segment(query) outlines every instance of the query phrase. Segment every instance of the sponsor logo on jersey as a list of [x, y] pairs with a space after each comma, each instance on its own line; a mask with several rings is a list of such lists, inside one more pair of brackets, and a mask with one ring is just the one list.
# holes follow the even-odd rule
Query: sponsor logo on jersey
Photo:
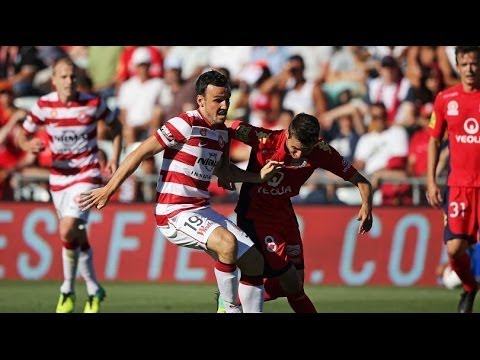
[[218, 141], [220, 148], [223, 148], [225, 145], [225, 141], [222, 136], [219, 135], [218, 137]]
[[267, 235], [264, 240], [264, 242], [266, 246], [267, 251], [273, 253], [276, 251], [277, 247], [277, 245], [273, 236], [269, 235]]
[[352, 164], [346, 160], [344, 159], [342, 160], [343, 172], [345, 173], [351, 168]]
[[299, 158], [301, 159], [295, 159], [293, 160], [287, 165], [284, 167], [291, 169], [304, 168], [309, 166], [308, 161], [305, 159]]
[[473, 135], [479, 132], [479, 124], [475, 118], [468, 118], [464, 123], [464, 129], [467, 134]]
[[266, 195], [277, 196], [281, 196], [287, 194], [292, 193], [292, 190], [290, 186], [282, 186], [270, 188], [264, 187], [260, 186], [262, 187], [259, 187], [257, 192], [260, 194]]
[[300, 255], [301, 251], [301, 249], [300, 245], [296, 244], [298, 245], [286, 245], [286, 251], [288, 256], [296, 256]]
[[208, 221], [206, 225], [198, 227], [197, 234], [203, 236], [214, 223], [210, 221]]
[[167, 127], [166, 125], [163, 125], [160, 130], [163, 135], [168, 139], [166, 140], [173, 141], [174, 139], [174, 138], [170, 131]]
[[281, 183], [284, 177], [284, 173], [280, 172], [276, 173], [271, 179], [267, 181], [267, 183], [269, 186], [276, 187]]
[[78, 121], [84, 124], [88, 123], [90, 121], [90, 117], [87, 113], [83, 112], [85, 113], [81, 113], [78, 117]]
[[452, 116], [457, 116], [459, 113], [458, 108], [459, 110], [459, 106], [457, 101], [453, 100], [451, 101], [449, 101], [447, 105], [447, 115]]
[[322, 150], [326, 152], [329, 152], [331, 155], [331, 149], [329, 145], [326, 141], [322, 140], [320, 140], [318, 144], [318, 147]]
[[83, 140], [88, 140], [88, 134], [81, 134], [79, 135], [72, 131], [68, 130], [64, 132], [60, 135], [54, 135], [54, 140], [62, 143], [66, 146], [71, 146], [77, 143], [78, 141]]
[[475, 118], [468, 118], [464, 123], [464, 128], [465, 132], [469, 135], [455, 135], [455, 138], [458, 143], [467, 144], [480, 144], [480, 136], [478, 135], [477, 135], [480, 129], [480, 126], [478, 122]]
[[204, 157], [198, 158], [197, 163], [202, 166], [207, 170], [211, 172], [215, 167], [217, 163], [217, 154], [215, 153], [209, 153], [209, 157], [207, 158], [202, 158]]
[[269, 138], [269, 134], [261, 131], [257, 132], [256, 133], [257, 138], [260, 144], [265, 144], [268, 138]]
[[429, 123], [429, 127], [433, 129], [434, 127], [435, 129], [436, 121], [436, 115], [434, 110], [431, 115], [430, 121]]
[[207, 136], [207, 129], [205, 128], [201, 128], [200, 131], [200, 135], [203, 136]]
[[243, 125], [240, 125], [236, 130], [236, 138], [241, 141], [246, 142], [248, 142], [250, 131], [251, 133], [251, 128], [247, 126]]

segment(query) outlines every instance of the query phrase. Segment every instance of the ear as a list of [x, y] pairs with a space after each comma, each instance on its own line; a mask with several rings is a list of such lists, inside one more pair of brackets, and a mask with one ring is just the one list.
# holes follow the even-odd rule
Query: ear
[[197, 95], [196, 101], [197, 101], [198, 106], [203, 108], [205, 104], [205, 101], [203, 96], [201, 95]]

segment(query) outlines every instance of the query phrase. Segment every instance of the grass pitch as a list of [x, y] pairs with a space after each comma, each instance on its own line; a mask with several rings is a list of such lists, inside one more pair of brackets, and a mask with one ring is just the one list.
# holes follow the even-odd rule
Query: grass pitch
[[[402, 287], [359, 287], [307, 286], [306, 291], [320, 313], [455, 313], [461, 290], [449, 290], [441, 288]], [[102, 282], [107, 292], [107, 297], [102, 307], [102, 312], [110, 313], [215, 313], [214, 293], [215, 285], [178, 284], [136, 283]], [[58, 299], [61, 282], [55, 281], [11, 281], [1, 280], [0, 285], [0, 313], [54, 313]], [[293, 313], [285, 298], [265, 303], [264, 312], [269, 313]], [[75, 312], [82, 312], [87, 296], [83, 282], [77, 281], [77, 298]], [[477, 301], [474, 311], [479, 312], [480, 308]]]

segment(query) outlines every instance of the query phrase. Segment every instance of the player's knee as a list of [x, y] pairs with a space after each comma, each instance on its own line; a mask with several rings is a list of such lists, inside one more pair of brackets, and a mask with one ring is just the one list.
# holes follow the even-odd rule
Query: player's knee
[[449, 258], [454, 259], [458, 258], [464, 255], [466, 251], [468, 244], [467, 242], [459, 239], [454, 239], [447, 241], [447, 253], [449, 257]]
[[240, 269], [242, 273], [251, 276], [259, 276], [263, 275], [264, 267], [264, 259], [261, 253], [253, 246], [247, 250], [237, 261], [237, 265]]
[[73, 228], [73, 227], [68, 224], [60, 224], [59, 233], [60, 237], [63, 242], [73, 242], [75, 239], [75, 232]]
[[287, 295], [299, 293], [303, 291], [303, 285], [299, 275], [298, 276], [296, 268], [292, 264], [287, 271], [280, 276], [280, 283], [284, 291]]
[[233, 264], [236, 260], [237, 252], [237, 247], [238, 247], [236, 238], [233, 234], [228, 232], [228, 233], [223, 234], [218, 246], [217, 250], [217, 254], [220, 259], [224, 262]]

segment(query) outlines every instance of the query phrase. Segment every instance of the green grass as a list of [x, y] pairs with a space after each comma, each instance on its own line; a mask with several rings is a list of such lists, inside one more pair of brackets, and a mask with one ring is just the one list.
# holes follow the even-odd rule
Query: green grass
[[[426, 312], [443, 313], [451, 313], [455, 312], [461, 290], [448, 290], [441, 288], [344, 287], [322, 286], [309, 286], [305, 289], [320, 313], [422, 313]], [[214, 296], [215, 285], [135, 283], [103, 283], [108, 295], [102, 307], [102, 312], [121, 313], [210, 313], [215, 311]], [[44, 281], [11, 281], [1, 280], [0, 285], [0, 313], [50, 313], [54, 311], [58, 299], [60, 282]], [[292, 313], [286, 299], [278, 299], [274, 301], [265, 303], [265, 313]], [[80, 281], [77, 285], [77, 295], [76, 312], [82, 312], [87, 296], [84, 284]], [[480, 309], [477, 301], [476, 309]]]

